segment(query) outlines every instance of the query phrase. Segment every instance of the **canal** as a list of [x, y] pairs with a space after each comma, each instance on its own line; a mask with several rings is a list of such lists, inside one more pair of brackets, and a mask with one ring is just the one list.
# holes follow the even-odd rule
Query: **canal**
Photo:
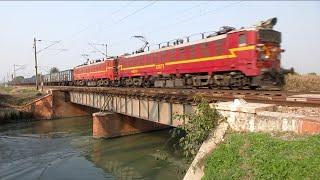
[[164, 130], [110, 139], [92, 139], [92, 117], [79, 117], [75, 118], [71, 118], [15, 123], [0, 125], [0, 179], [78, 179], [153, 179], [157, 179], [174, 180], [183, 178], [183, 171], [187, 168], [187, 164], [177, 152], [175, 154], [168, 142], [170, 138], [169, 130]]

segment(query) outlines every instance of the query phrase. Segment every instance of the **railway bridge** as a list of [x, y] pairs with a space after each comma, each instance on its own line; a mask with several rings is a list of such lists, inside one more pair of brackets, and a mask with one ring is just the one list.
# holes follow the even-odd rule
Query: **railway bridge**
[[72, 103], [94, 108], [99, 110], [99, 112], [93, 114], [93, 137], [112, 137], [159, 129], [166, 128], [170, 126], [176, 127], [187, 122], [184, 122], [174, 117], [179, 114], [191, 113], [196, 109], [196, 105], [194, 102], [192, 97], [179, 94], [168, 94], [158, 89], [150, 90], [129, 88], [131, 89], [111, 88], [58, 88], [58, 90], [65, 93], [65, 99]]
[[[29, 107], [47, 119], [58, 117], [63, 117], [93, 113], [93, 137], [113, 137], [148, 131], [170, 127], [176, 127], [184, 123], [189, 120], [180, 120], [175, 116], [181, 114], [193, 113], [196, 109], [196, 104], [195, 97], [199, 96], [206, 99], [211, 103], [215, 103], [216, 107], [228, 120], [229, 124], [233, 124], [235, 130], [267, 130], [291, 131], [300, 132], [299, 127], [301, 116], [291, 115], [275, 112], [275, 104], [282, 104], [294, 106], [320, 106], [320, 95], [315, 93], [310, 95], [301, 95], [301, 93], [274, 91], [250, 91], [240, 90], [236, 91], [226, 90], [198, 89], [179, 89], [145, 88], [122, 88], [90, 87], [58, 87], [49, 87], [51, 92], [47, 97], [47, 102], [38, 102], [40, 109], [35, 106]], [[253, 103], [248, 103], [237, 108], [231, 107], [233, 99], [243, 99]], [[316, 126], [311, 123], [312, 127], [320, 128], [320, 124], [317, 120]], [[48, 112], [49, 115], [43, 116], [43, 112]], [[85, 110], [90, 107], [91, 111]], [[269, 111], [264, 113], [258, 112]]]

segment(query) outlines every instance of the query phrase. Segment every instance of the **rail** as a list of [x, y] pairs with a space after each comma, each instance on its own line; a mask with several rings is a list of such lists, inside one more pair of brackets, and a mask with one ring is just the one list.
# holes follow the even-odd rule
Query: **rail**
[[195, 97], [202, 97], [206, 99], [210, 102], [225, 101], [229, 101], [235, 99], [243, 99], [249, 102], [255, 102], [291, 106], [301, 106], [320, 107], [320, 93], [316, 92], [309, 92], [308, 94], [314, 95], [316, 97], [305, 97], [303, 96], [299, 97], [299, 95], [306, 94], [300, 92], [278, 91], [265, 91], [243, 90], [223, 90], [201, 89], [192, 89], [158, 88], [127, 88], [105, 87], [80, 87], [52, 86], [48, 88], [57, 89], [63, 91], [93, 92], [107, 93], [111, 95], [119, 95], [137, 97], [143, 97], [155, 99], [165, 99], [172, 102], [194, 102]]

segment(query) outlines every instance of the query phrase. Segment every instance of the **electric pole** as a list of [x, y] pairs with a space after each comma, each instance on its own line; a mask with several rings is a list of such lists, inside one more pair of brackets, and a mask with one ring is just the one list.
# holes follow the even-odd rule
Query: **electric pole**
[[11, 73], [7, 72], [7, 85], [9, 85], [10, 79], [10, 74]]
[[[39, 84], [38, 69], [37, 54], [57, 44], [58, 43], [62, 42], [60, 41], [56, 41], [40, 40], [39, 39], [37, 40], [34, 36], [34, 50], [35, 66], [35, 70], [36, 78], [35, 76], [36, 83], [36, 87], [38, 91], [39, 89]], [[44, 41], [47, 42], [51, 42], [51, 44], [37, 51], [37, 46], [36, 42], [38, 41], [40, 42]], [[64, 51], [66, 49], [60, 49], [60, 51]]]
[[15, 64], [13, 66], [14, 70], [13, 75], [14, 79], [16, 77], [16, 73]]
[[25, 68], [25, 65], [18, 65], [14, 64], [13, 67], [14, 71], [13, 69], [13, 79], [17, 77], [16, 76], [17, 71], [22, 70]]
[[34, 51], [35, 65], [35, 74], [36, 78], [35, 76], [36, 84], [36, 89], [39, 90], [38, 83], [38, 71], [37, 60], [37, 56], [36, 41], [37, 41], [35, 37], [34, 38]]
[[[101, 53], [101, 54], [105, 55], [106, 60], [107, 58], [107, 43], [105, 44], [89, 43], [88, 43], [91, 47]], [[98, 45], [106, 47], [105, 48], [105, 52], [101, 51], [93, 45]]]
[[106, 47], [105, 51], [105, 55], [107, 60], [107, 44], [105, 44], [105, 49]]

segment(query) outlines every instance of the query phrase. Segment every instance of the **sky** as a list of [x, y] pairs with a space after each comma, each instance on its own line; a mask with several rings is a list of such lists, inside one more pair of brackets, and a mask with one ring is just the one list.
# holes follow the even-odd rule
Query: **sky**
[[[0, 1], [0, 82], [8, 74], [12, 74], [14, 64], [19, 65], [15, 74], [27, 77], [34, 75], [34, 58], [33, 37], [43, 41], [36, 42], [38, 50], [45, 49], [37, 54], [40, 73], [46, 74], [51, 67], [57, 67], [61, 70], [68, 69], [85, 62], [84, 54], [93, 59], [104, 57], [99, 51], [105, 51], [103, 46], [96, 45], [92, 47], [88, 43], [108, 44], [108, 55], [119, 55], [129, 52], [133, 52], [144, 44], [131, 36], [138, 35], [143, 35], [152, 45], [196, 33], [218, 30], [222, 26], [229, 25], [237, 28], [244, 27], [249, 27], [269, 18], [278, 17], [278, 22], [274, 29], [282, 32], [282, 48], [286, 50], [282, 55], [282, 66], [286, 68], [294, 67], [296, 71], [302, 73], [315, 72], [320, 73], [319, 53], [320, 27], [320, 2], [314, 1], [193, 1], [86, 1], [36, 1], [32, 2], [22, 1], [5, 2]], [[49, 48], [44, 49], [56, 41], [60, 41]]]

